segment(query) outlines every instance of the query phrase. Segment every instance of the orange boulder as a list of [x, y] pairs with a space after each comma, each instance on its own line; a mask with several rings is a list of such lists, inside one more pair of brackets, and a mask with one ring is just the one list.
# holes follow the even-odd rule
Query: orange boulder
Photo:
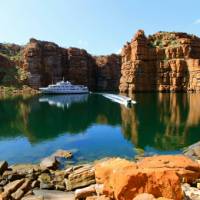
[[123, 159], [110, 159], [96, 164], [95, 168], [96, 178], [97, 183], [101, 183], [104, 184], [104, 193], [118, 200], [129, 200], [135, 198], [138, 194], [143, 193], [148, 193], [153, 195], [157, 198], [159, 197], [163, 197], [172, 199], [181, 200], [183, 196], [181, 187], [181, 183], [182, 179], [191, 181], [196, 178], [200, 177], [200, 169], [199, 165], [188, 158], [181, 156], [155, 156], [153, 157], [145, 158], [144, 160], [138, 163], [131, 162]]
[[138, 195], [132, 200], [155, 200], [155, 197], [151, 194], [145, 193], [143, 193]]
[[174, 199], [170, 199], [162, 197], [156, 198], [151, 194], [145, 193], [143, 193], [138, 195], [132, 200], [172, 200]]

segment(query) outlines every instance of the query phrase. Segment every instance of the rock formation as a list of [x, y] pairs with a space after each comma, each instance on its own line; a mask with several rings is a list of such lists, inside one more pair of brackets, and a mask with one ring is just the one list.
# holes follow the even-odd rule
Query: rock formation
[[77, 84], [83, 84], [89, 86], [92, 90], [95, 85], [95, 78], [94, 74], [95, 70], [94, 60], [85, 50], [74, 48], [65, 49], [60, 47], [54, 43], [36, 40], [32, 38], [26, 46], [23, 51], [23, 58], [22, 56], [23, 63], [22, 67], [29, 72], [28, 80], [28, 84], [34, 88], [38, 88], [41, 86], [45, 86], [53, 82], [54, 83], [64, 78]]
[[[64, 169], [55, 169], [49, 170], [49, 166], [46, 168], [41, 168], [41, 164], [19, 164], [10, 166], [9, 167], [7, 161], [1, 162], [0, 191], [0, 199], [5, 200], [9, 199], [22, 200], [42, 199], [47, 199], [94, 200], [142, 200], [146, 199], [153, 200], [171, 200], [194, 199], [199, 199], [199, 187], [200, 167], [199, 163], [192, 160], [182, 155], [167, 155], [165, 156], [159, 156], [147, 157], [139, 162], [133, 162], [119, 158], [109, 158], [95, 162], [95, 163], [72, 166], [68, 166]], [[195, 196], [198, 198], [190, 198]]]
[[[85, 50], [72, 47], [68, 48], [61, 48], [56, 44], [51, 42], [41, 41], [32, 38], [27, 45], [22, 47], [14, 44], [0, 44], [0, 77], [1, 85], [5, 84], [4, 78], [8, 75], [12, 79], [18, 78], [15, 82], [26, 84], [35, 89], [37, 89], [42, 86], [45, 86], [53, 82], [54, 83], [63, 79], [68, 80], [75, 84], [80, 84], [87, 85], [92, 90], [118, 90], [120, 75], [120, 56], [114, 54], [107, 56], [92, 56]], [[10, 73], [9, 69], [16, 72], [14, 73]], [[8, 84], [14, 85], [13, 81]]]
[[[196, 36], [178, 32], [159, 32], [146, 38], [143, 30], [139, 30], [135, 35], [133, 39], [123, 47], [121, 56], [113, 54], [106, 56], [93, 56], [83, 49], [73, 48], [63, 48], [52, 42], [40, 41], [32, 38], [27, 45], [22, 46], [11, 44], [0, 44], [0, 70], [5, 62], [12, 63], [19, 73], [17, 74], [22, 74], [23, 84], [27, 84], [36, 89], [41, 86], [45, 86], [51, 83], [64, 79], [69, 80], [73, 83], [87, 85], [92, 90], [118, 90], [131, 93], [137, 91], [175, 91], [200, 91], [200, 39]], [[0, 79], [1, 81], [3, 76], [0, 71]]]
[[189, 35], [185, 33], [167, 32], [159, 32], [151, 36], [146, 37], [143, 30], [139, 30], [135, 35], [131, 42], [126, 44], [123, 49], [121, 54], [122, 58], [122, 65], [121, 70], [122, 76], [120, 80], [120, 84], [119, 88], [121, 92], [129, 92], [131, 93], [137, 91], [186, 91], [191, 90], [195, 91], [200, 90], [200, 70], [200, 38], [193, 35]]
[[41, 86], [41, 85], [45, 85], [53, 81], [59, 81], [57, 80], [63, 77], [63, 71], [62, 66], [64, 63], [63, 57], [64, 53], [61, 48], [59, 48], [56, 44], [48, 42], [42, 42], [34, 39], [30, 39], [30, 42], [27, 44], [22, 53], [22, 63], [23, 61], [22, 68], [24, 68], [28, 73], [29, 71], [28, 80], [28, 84], [34, 88], [37, 88]]
[[114, 199], [119, 200], [128, 200], [132, 199], [141, 193], [148, 193], [153, 195], [157, 198], [159, 197], [163, 197], [176, 200], [183, 200], [183, 194], [181, 186], [181, 183], [184, 182], [192, 183], [196, 178], [200, 176], [200, 169], [199, 164], [191, 160], [186, 157], [176, 155], [178, 156], [157, 156], [145, 158], [141, 161], [137, 163], [130, 162], [126, 160], [117, 158], [104, 161], [96, 164], [95, 168], [96, 182], [100, 184], [104, 184], [103, 193], [108, 195]]
[[92, 57], [87, 51], [83, 49], [73, 48], [64, 49], [53, 43], [31, 39], [29, 43], [25, 47], [22, 54], [23, 55], [22, 59], [23, 63], [22, 67], [29, 72], [29, 76], [28, 81], [29, 85], [36, 88], [47, 85], [52, 82], [56, 82], [63, 79], [71, 81], [72, 83], [79, 84], [87, 85], [91, 90], [117, 90], [119, 82], [120, 74], [120, 57], [116, 55], [106, 56]]
[[119, 82], [121, 74], [120, 75], [121, 65], [121, 59], [119, 55], [113, 54], [112, 55], [106, 56], [101, 56], [95, 57], [97, 68], [97, 89], [103, 91], [108, 90], [112, 91], [113, 90], [117, 91], [118, 90]]

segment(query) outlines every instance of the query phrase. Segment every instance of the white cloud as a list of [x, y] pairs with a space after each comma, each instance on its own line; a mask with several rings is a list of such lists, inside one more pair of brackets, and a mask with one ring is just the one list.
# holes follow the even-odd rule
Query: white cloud
[[200, 19], [198, 19], [194, 21], [194, 24], [200, 24]]
[[122, 48], [118, 49], [118, 51], [116, 51], [116, 54], [120, 54], [122, 50]]
[[88, 42], [85, 40], [80, 40], [82, 39], [78, 40], [77, 44], [79, 45], [77, 46], [83, 47], [87, 47], [88, 46]]

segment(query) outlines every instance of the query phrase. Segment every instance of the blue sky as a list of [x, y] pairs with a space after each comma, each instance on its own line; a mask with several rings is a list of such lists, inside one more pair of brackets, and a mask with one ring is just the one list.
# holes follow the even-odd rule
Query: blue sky
[[134, 34], [139, 29], [144, 29], [147, 36], [158, 31], [179, 31], [191, 33], [200, 36], [200, 0], [0, 0], [0, 17], [1, 21], [0, 42], [6, 42], [22, 44], [26, 44], [31, 37], [42, 40], [52, 41], [64, 47], [74, 46], [84, 48], [89, 52], [96, 55], [114, 53], [118, 52], [126, 41], [130, 41]]

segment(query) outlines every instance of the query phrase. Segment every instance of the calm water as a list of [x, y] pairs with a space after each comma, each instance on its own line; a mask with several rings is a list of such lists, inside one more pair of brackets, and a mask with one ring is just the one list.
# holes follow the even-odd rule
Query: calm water
[[200, 139], [200, 109], [198, 103], [200, 100], [200, 94], [144, 94], [140, 93], [132, 96], [138, 103], [131, 108], [128, 108], [113, 102], [98, 94], [71, 96], [67, 97], [59, 96], [44, 96], [29, 98], [19, 98], [0, 100], [0, 160], [6, 160], [10, 163], [39, 162], [41, 158], [45, 157], [50, 155], [58, 149], [72, 150], [74, 154], [73, 162], [81, 162], [90, 161], [104, 157], [111, 156], [119, 156], [127, 158], [133, 158], [137, 153], [139, 149], [143, 149], [146, 154], [158, 154], [179, 153], [181, 148], [196, 142]]

